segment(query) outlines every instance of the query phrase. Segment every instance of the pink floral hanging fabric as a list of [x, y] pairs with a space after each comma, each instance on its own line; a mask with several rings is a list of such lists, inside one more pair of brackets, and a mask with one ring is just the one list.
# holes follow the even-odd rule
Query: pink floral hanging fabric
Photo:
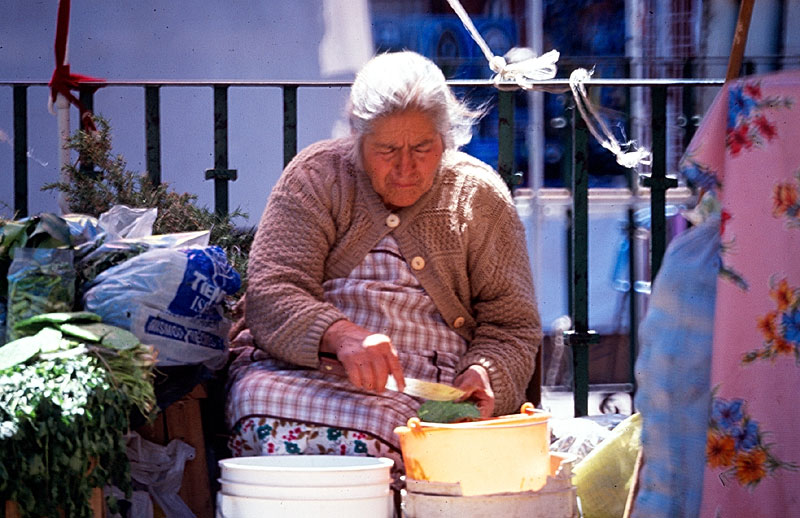
[[800, 71], [743, 78], [726, 84], [710, 108], [683, 161], [682, 169], [694, 182], [715, 193], [722, 207], [722, 252], [723, 274], [718, 279], [714, 325], [711, 373], [712, 406], [710, 410], [701, 516], [711, 518], [800, 516], [800, 405], [798, 397], [800, 386], [800, 142]]

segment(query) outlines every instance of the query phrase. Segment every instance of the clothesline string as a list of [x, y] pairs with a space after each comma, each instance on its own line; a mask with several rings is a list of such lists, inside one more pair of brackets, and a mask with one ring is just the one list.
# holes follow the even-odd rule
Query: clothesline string
[[[505, 89], [509, 87], [499, 85], [502, 79], [515, 81], [520, 88], [531, 89], [534, 85], [533, 81], [553, 78], [556, 74], [556, 63], [560, 54], [556, 49], [538, 57], [531, 49], [512, 48], [505, 56], [495, 56], [458, 0], [448, 0], [449, 4], [461, 21], [486, 58], [490, 68], [495, 74], [495, 88]], [[606, 149], [615, 155], [617, 162], [624, 167], [629, 168], [651, 164], [651, 152], [642, 148], [637, 148], [634, 141], [621, 143], [600, 116], [588, 97], [584, 83], [591, 77], [592, 72], [579, 67], [570, 74], [569, 83], [577, 109], [584, 120], [592, 136]]]

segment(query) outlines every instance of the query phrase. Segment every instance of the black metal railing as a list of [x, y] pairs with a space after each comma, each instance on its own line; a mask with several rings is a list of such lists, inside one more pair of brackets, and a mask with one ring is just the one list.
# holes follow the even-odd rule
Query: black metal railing
[[[299, 88], [332, 88], [349, 87], [352, 82], [288, 81], [110, 81], [101, 83], [88, 83], [80, 98], [90, 106], [95, 88], [138, 87], [143, 89], [147, 173], [152, 182], [161, 183], [161, 154], [160, 93], [162, 88], [205, 87], [213, 89], [214, 133], [214, 167], [205, 171], [205, 178], [214, 181], [214, 208], [217, 213], [226, 214], [229, 210], [229, 183], [237, 178], [237, 170], [229, 168], [228, 151], [228, 90], [241, 87], [279, 88], [283, 95], [283, 161], [287, 164], [297, 152], [297, 96]], [[588, 281], [589, 277], [589, 170], [588, 161], [589, 135], [585, 123], [578, 117], [572, 117], [572, 150], [568, 164], [571, 196], [569, 258], [570, 310], [573, 326], [566, 336], [573, 351], [574, 385], [574, 414], [578, 416], [588, 415], [589, 363], [592, 343], [596, 342], [596, 334], [590, 329]], [[650, 251], [651, 279], [658, 271], [667, 243], [666, 192], [677, 186], [676, 180], [668, 176], [666, 168], [667, 140], [667, 88], [688, 89], [718, 87], [724, 82], [720, 79], [592, 79], [586, 82], [587, 88], [601, 87], [646, 88], [651, 92], [651, 128], [653, 161], [649, 176], [642, 178], [642, 184], [649, 192], [651, 216], [651, 240]], [[11, 81], [0, 84], [13, 89], [13, 114], [14, 212], [20, 217], [28, 215], [28, 145], [27, 92], [30, 87], [47, 86], [44, 82]], [[487, 80], [452, 80], [451, 87], [489, 88], [497, 94], [498, 124], [498, 171], [510, 186], [515, 183], [516, 169], [514, 150], [514, 97], [519, 91], [494, 89], [494, 83]], [[565, 78], [538, 83], [543, 87], [568, 91], [568, 82]], [[631, 331], [631, 364], [635, 354], [635, 331]], [[631, 325], [633, 330], [635, 316], [632, 312]], [[632, 276], [629, 290], [634, 289]]]

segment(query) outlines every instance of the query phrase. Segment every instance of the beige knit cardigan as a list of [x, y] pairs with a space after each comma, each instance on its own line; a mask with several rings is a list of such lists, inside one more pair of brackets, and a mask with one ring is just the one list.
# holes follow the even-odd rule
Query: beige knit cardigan
[[489, 166], [462, 152], [446, 151], [432, 188], [412, 206], [392, 211], [384, 206], [365, 173], [355, 167], [350, 158], [354, 141], [348, 138], [319, 142], [305, 149], [288, 165], [271, 194], [255, 236], [249, 259], [245, 319], [257, 345], [273, 356], [298, 365], [317, 368], [319, 344], [324, 331], [335, 321], [346, 318], [336, 307], [323, 301], [323, 281], [347, 276], [381, 238], [391, 231], [403, 254], [446, 322], [468, 342], [468, 351], [460, 361], [459, 372], [476, 363], [487, 367], [496, 400], [495, 414], [517, 413], [535, 366], [535, 356], [541, 341], [541, 330], [523, 228], [505, 184]]

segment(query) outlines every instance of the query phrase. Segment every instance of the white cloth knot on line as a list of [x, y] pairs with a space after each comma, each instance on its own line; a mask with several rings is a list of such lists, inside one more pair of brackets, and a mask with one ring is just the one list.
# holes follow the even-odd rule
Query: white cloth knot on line
[[[494, 83], [498, 90], [531, 89], [536, 85], [532, 81], [553, 79], [557, 69], [556, 64], [561, 54], [554, 49], [538, 57], [532, 49], [516, 47], [511, 49], [503, 56], [496, 56], [489, 47], [458, 0], [447, 0], [473, 39], [481, 49], [489, 64], [490, 69], [495, 72]], [[595, 109], [587, 98], [584, 82], [589, 79], [592, 73], [580, 67], [570, 75], [569, 83], [576, 105], [590, 132], [603, 147], [614, 154], [618, 163], [627, 168], [634, 168], [640, 164], [649, 165], [652, 157], [648, 150], [636, 148], [634, 140], [622, 144], [618, 141], [602, 119], [598, 117]], [[517, 86], [500, 84], [502, 80], [513, 81]]]
[[496, 73], [501, 73], [505, 67], [506, 67], [507, 63], [504, 57], [495, 55], [490, 61], [489, 64], [491, 70]]
[[[461, 21], [464, 26], [483, 53], [491, 69], [496, 74], [494, 80], [496, 88], [501, 89], [499, 84], [501, 80], [512, 80], [520, 87], [524, 89], [532, 89], [531, 81], [552, 79], [556, 73], [556, 63], [560, 55], [557, 50], [552, 50], [538, 57], [530, 48], [513, 48], [506, 53], [505, 57], [495, 55], [487, 44], [458, 0], [448, 0], [448, 2]], [[505, 89], [510, 89], [506, 85]]]
[[515, 47], [508, 51], [505, 56], [493, 56], [489, 62], [490, 69], [497, 74], [494, 76], [495, 86], [499, 87], [499, 80], [513, 80], [520, 88], [531, 89], [535, 86], [532, 81], [553, 79], [557, 71], [556, 64], [560, 56], [559, 52], [554, 49], [538, 57], [530, 48]]
[[570, 74], [569, 82], [577, 108], [594, 138], [606, 149], [615, 155], [617, 163], [627, 168], [634, 168], [640, 165], [651, 165], [651, 151], [643, 148], [637, 148], [635, 141], [631, 140], [623, 143], [619, 142], [603, 120], [597, 113], [596, 109], [589, 100], [584, 83], [591, 78], [593, 71], [589, 71], [583, 68], [578, 68]]

